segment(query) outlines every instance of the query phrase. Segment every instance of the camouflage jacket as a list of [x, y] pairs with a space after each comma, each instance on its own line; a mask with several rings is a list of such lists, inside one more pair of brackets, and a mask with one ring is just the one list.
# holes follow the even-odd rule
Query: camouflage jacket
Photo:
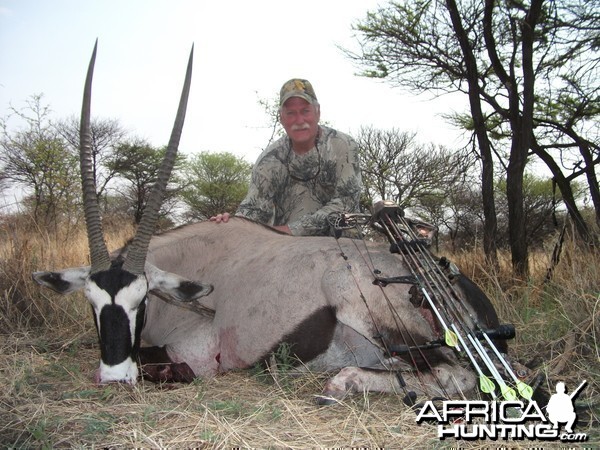
[[325, 126], [320, 126], [320, 134], [315, 147], [303, 155], [298, 155], [292, 151], [290, 139], [286, 136], [271, 144], [259, 157], [253, 168], [252, 177], [247, 196], [240, 205], [236, 214], [270, 225], [288, 225], [293, 235], [329, 235], [328, 215], [333, 212], [358, 212], [362, 182], [356, 143], [350, 136]]

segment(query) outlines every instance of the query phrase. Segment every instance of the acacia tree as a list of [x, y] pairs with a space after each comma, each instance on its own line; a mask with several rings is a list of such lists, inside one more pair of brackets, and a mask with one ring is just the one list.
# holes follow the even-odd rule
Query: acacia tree
[[[534, 99], [545, 98], [550, 105], [557, 90], [535, 88], [539, 79], [550, 80], [569, 74], [583, 66], [582, 60], [597, 59], [598, 23], [592, 2], [552, 2], [541, 0], [522, 1], [506, 0], [471, 0], [457, 3], [453, 0], [408, 1], [394, 2], [371, 13], [355, 27], [359, 33], [360, 53], [347, 52], [349, 56], [365, 68], [364, 75], [388, 79], [392, 84], [405, 86], [417, 92], [464, 92], [469, 98], [469, 127], [474, 133], [482, 164], [482, 195], [486, 217], [484, 244], [487, 252], [494, 251], [494, 219], [492, 185], [492, 154], [501, 155], [503, 141], [493, 141], [495, 137], [511, 136], [506, 167], [509, 212], [509, 228], [514, 271], [526, 277], [528, 254], [524, 231], [523, 178], [530, 149], [536, 148], [536, 139], [540, 138], [534, 125], [542, 124], [542, 117], [537, 117]], [[568, 204], [570, 214], [576, 213], [577, 204]], [[592, 168], [587, 166], [586, 174], [589, 178]], [[594, 92], [586, 86], [587, 93]]]
[[484, 221], [479, 184], [473, 174], [467, 174], [464, 182], [445, 186], [444, 195], [436, 195], [424, 196], [420, 201], [419, 209], [423, 211], [422, 216], [423, 220], [429, 221], [446, 232], [448, 238], [453, 251], [480, 244]]
[[185, 187], [182, 191], [182, 199], [188, 208], [187, 217], [196, 220], [205, 220], [217, 214], [225, 212], [234, 212], [246, 195], [250, 179], [252, 165], [228, 152], [214, 153], [203, 152], [190, 158], [184, 172], [184, 181]]
[[425, 203], [433, 202], [433, 197], [444, 198], [456, 184], [464, 182], [469, 166], [469, 155], [464, 152], [451, 151], [443, 147], [431, 144], [423, 145], [416, 140], [416, 133], [402, 132], [396, 129], [382, 130], [371, 127], [362, 127], [356, 135], [367, 204], [371, 204], [374, 199], [392, 200], [402, 208], [410, 208], [417, 215]]
[[[166, 151], [166, 147], [158, 149], [143, 140], [133, 140], [119, 145], [117, 150], [106, 162], [109, 171], [113, 172], [125, 182], [125, 189], [117, 188], [120, 197], [124, 199], [126, 206], [133, 216], [135, 223], [139, 224], [150, 193], [154, 184], [157, 180], [158, 172]], [[178, 173], [185, 161], [185, 156], [178, 154], [173, 170], [169, 185], [166, 191], [160, 213], [163, 218], [167, 216], [175, 203], [181, 187]]]
[[273, 97], [269, 99], [261, 98], [258, 99], [258, 103], [263, 109], [268, 119], [268, 126], [271, 131], [270, 137], [263, 150], [265, 149], [273, 142], [284, 135], [284, 131], [280, 121], [280, 116], [279, 97]]
[[[597, 118], [600, 111], [600, 81], [600, 77], [596, 77], [596, 86], [593, 93], [583, 92], [568, 81], [561, 95], [550, 103], [539, 102], [539, 106], [546, 113], [535, 116], [537, 131], [534, 136], [532, 150], [543, 161], [553, 174], [553, 180], [559, 188], [568, 211], [579, 234], [587, 242], [593, 242], [596, 238], [588, 227], [578, 209], [572, 184], [583, 176], [587, 183], [590, 198], [594, 207], [596, 226], [600, 230], [600, 186], [598, 180], [598, 170], [600, 166], [600, 129]], [[573, 93], [566, 92], [571, 86], [577, 94], [575, 102]]]
[[[116, 119], [104, 119], [94, 118], [90, 122], [91, 142], [92, 167], [98, 199], [105, 198], [107, 187], [111, 180], [117, 175], [114, 165], [107, 164], [108, 161], [113, 161], [119, 157], [117, 153], [119, 150], [128, 148], [119, 145], [124, 142], [127, 135], [126, 131]], [[75, 116], [71, 116], [58, 122], [55, 126], [57, 131], [61, 135], [71, 148], [74, 153], [78, 153], [80, 134], [80, 125], [79, 118]]]
[[74, 217], [79, 202], [79, 177], [77, 157], [69, 148], [49, 120], [50, 108], [42, 103], [43, 95], [33, 95], [27, 102], [27, 107], [21, 111], [12, 108], [12, 114], [25, 122], [26, 128], [13, 132], [9, 131], [8, 122], [11, 117], [0, 120], [1, 135], [0, 140], [0, 177], [5, 184], [21, 188], [26, 194], [24, 203], [35, 221], [42, 226], [57, 226], [62, 217]]

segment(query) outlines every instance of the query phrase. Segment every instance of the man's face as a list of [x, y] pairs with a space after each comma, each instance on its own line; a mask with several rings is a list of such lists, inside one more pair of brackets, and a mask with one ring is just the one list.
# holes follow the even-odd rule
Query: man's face
[[318, 132], [318, 124], [320, 117], [319, 107], [311, 104], [305, 100], [299, 97], [292, 97], [284, 103], [281, 109], [280, 116], [280, 120], [287, 134], [291, 140], [295, 150], [306, 151], [310, 150], [314, 145]]

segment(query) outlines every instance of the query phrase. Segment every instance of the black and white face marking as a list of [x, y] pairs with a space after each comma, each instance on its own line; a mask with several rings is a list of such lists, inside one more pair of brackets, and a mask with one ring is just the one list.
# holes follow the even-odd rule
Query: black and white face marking
[[114, 381], [120, 381], [135, 384], [137, 380], [138, 372], [136, 360], [139, 349], [141, 330], [143, 326], [148, 288], [148, 282], [145, 275], [136, 276], [114, 265], [111, 269], [93, 274], [85, 281], [85, 294], [92, 306], [101, 348], [101, 359], [98, 377], [98, 381], [102, 383]]
[[179, 275], [161, 270], [149, 263], [145, 264], [145, 275], [138, 276], [126, 271], [121, 268], [120, 262], [115, 261], [110, 269], [90, 275], [90, 266], [79, 267], [55, 271], [40, 271], [32, 274], [34, 280], [40, 284], [62, 294], [83, 290], [91, 305], [101, 347], [101, 361], [96, 377], [96, 382], [124, 381], [133, 384], [137, 379], [138, 371], [136, 363], [145, 316], [145, 311], [148, 291], [152, 290], [177, 302], [190, 302], [210, 294], [213, 289], [212, 285], [190, 280]]

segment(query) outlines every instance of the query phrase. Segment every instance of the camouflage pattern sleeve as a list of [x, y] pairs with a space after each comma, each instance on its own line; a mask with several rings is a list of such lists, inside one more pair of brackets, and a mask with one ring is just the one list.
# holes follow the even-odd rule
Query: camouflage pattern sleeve
[[283, 176], [281, 172], [284, 168], [279, 156], [280, 152], [279, 140], [266, 149], [259, 157], [254, 166], [252, 171], [251, 180], [246, 197], [241, 203], [238, 208], [236, 214], [268, 225], [277, 225], [275, 215], [275, 197], [277, 192], [284, 184], [281, 179]]

